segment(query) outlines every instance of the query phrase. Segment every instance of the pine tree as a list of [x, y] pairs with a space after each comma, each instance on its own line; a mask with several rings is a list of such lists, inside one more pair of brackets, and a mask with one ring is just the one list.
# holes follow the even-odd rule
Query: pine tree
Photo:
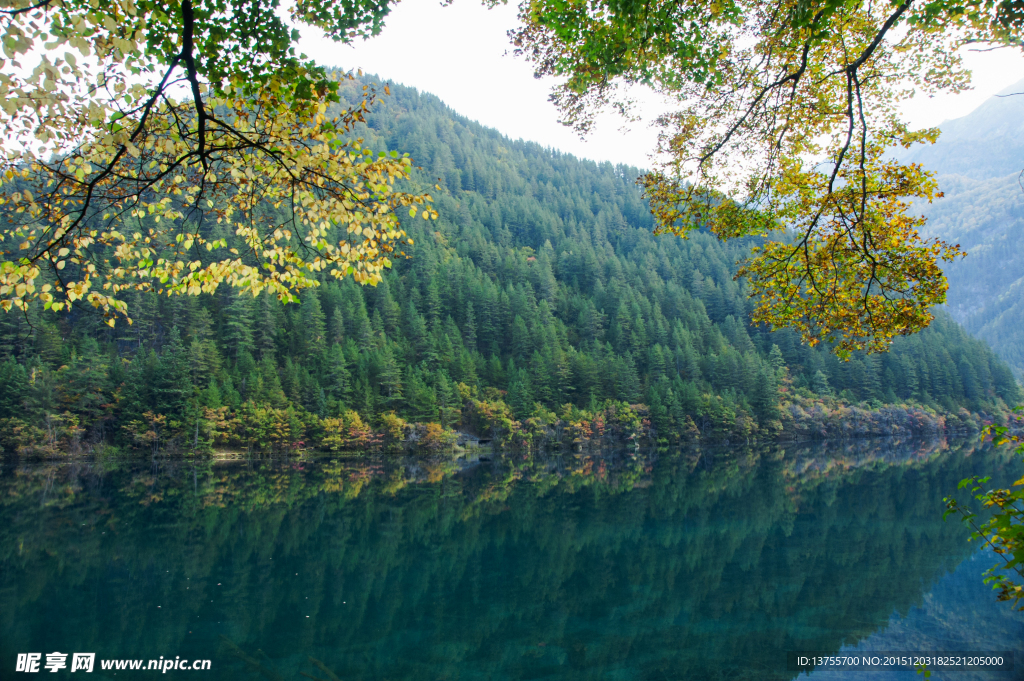
[[465, 314], [465, 321], [462, 328], [463, 341], [466, 348], [471, 352], [475, 352], [477, 348], [477, 336], [476, 321], [472, 301], [466, 303]]
[[194, 340], [205, 341], [210, 340], [214, 335], [214, 320], [209, 310], [194, 298], [190, 298], [194, 303], [189, 306], [189, 312], [187, 320], [187, 333], [190, 339]]
[[208, 385], [214, 376], [219, 373], [222, 363], [221, 357], [212, 339], [202, 339], [195, 337], [188, 347], [190, 374], [192, 384], [197, 387]]
[[436, 392], [424, 379], [423, 372], [416, 368], [409, 368], [404, 386], [404, 393], [408, 408], [408, 413], [416, 422], [437, 422], [439, 418]]
[[828, 379], [824, 372], [817, 370], [812, 379], [811, 388], [814, 392], [820, 395], [831, 395], [831, 390]]
[[392, 296], [390, 287], [386, 278], [376, 289], [376, 304], [375, 309], [380, 311], [385, 332], [392, 338], [397, 338], [400, 331], [401, 313], [401, 309]]
[[773, 344], [768, 357], [768, 361], [777, 379], [781, 379], [783, 377], [786, 366], [782, 353], [778, 345]]
[[617, 399], [633, 404], [639, 401], [640, 393], [640, 382], [635, 362], [631, 354], [627, 352], [625, 356], [619, 363], [617, 381]]
[[664, 354], [661, 345], [656, 343], [650, 350], [649, 355], [649, 372], [651, 381], [656, 382], [666, 376], [666, 364]]
[[345, 340], [345, 326], [343, 316], [339, 310], [337, 310], [330, 318], [328, 325], [328, 341], [332, 344], [342, 344]]
[[138, 297], [132, 314], [133, 322], [130, 329], [135, 333], [131, 340], [135, 350], [141, 349], [145, 343], [152, 342], [160, 325], [159, 314], [159, 298], [155, 293], [143, 292]]
[[351, 320], [352, 327], [349, 335], [356, 340], [361, 351], [367, 352], [375, 347], [375, 343], [372, 326], [369, 318], [361, 292], [350, 287], [349, 291], [354, 291], [355, 295], [353, 307], [353, 314]]
[[521, 316], [516, 315], [512, 327], [511, 345], [512, 355], [519, 360], [526, 360], [532, 355], [533, 349], [533, 342], [525, 322]]
[[44, 364], [51, 368], [56, 368], [61, 364], [63, 353], [63, 343], [58, 326], [44, 321], [38, 321], [37, 332], [35, 336], [35, 353]]
[[871, 355], [864, 358], [862, 365], [862, 372], [860, 378], [860, 393], [863, 399], [878, 399], [881, 395], [881, 362], [876, 355]]
[[461, 402], [456, 385], [449, 378], [445, 372], [440, 372], [437, 377], [436, 385], [437, 403], [441, 426], [450, 427], [458, 424], [461, 416], [460, 406]]
[[144, 413], [153, 409], [153, 375], [157, 372], [153, 370], [157, 364], [155, 353], [140, 350], [129, 362], [124, 373], [123, 383], [120, 387], [119, 420], [122, 425], [135, 421], [140, 421]]
[[647, 396], [646, 400], [649, 406], [651, 422], [660, 438], [669, 436], [673, 430], [668, 407], [663, 402], [659, 389], [652, 385], [648, 390]]
[[751, 401], [756, 416], [762, 425], [769, 421], [778, 418], [778, 389], [775, 371], [770, 365], [756, 372], [755, 385]]
[[189, 353], [182, 342], [177, 327], [172, 327], [168, 337], [168, 341], [160, 355], [155, 388], [155, 406], [158, 412], [170, 416], [183, 417], [186, 412], [188, 400], [192, 397], [193, 386], [190, 375]]
[[259, 296], [256, 317], [258, 321], [255, 331], [255, 348], [260, 358], [277, 355], [277, 339], [281, 325], [282, 307], [278, 301], [269, 294]]
[[236, 389], [231, 376], [226, 376], [223, 381], [220, 391], [219, 391], [222, 399], [222, 403], [232, 409], [238, 409], [242, 402], [241, 394]]
[[307, 362], [313, 362], [322, 357], [326, 348], [326, 319], [321, 306], [318, 294], [314, 288], [304, 292], [301, 304], [301, 339], [302, 343], [301, 354]]
[[407, 306], [406, 315], [406, 332], [414, 351], [414, 359], [417, 361], [425, 359], [431, 351], [431, 344], [432, 340], [428, 331], [425, 319], [418, 312], [414, 303], [410, 302]]
[[394, 354], [389, 344], [385, 344], [378, 353], [379, 372], [377, 378], [381, 396], [385, 405], [389, 408], [396, 408], [402, 400], [403, 394], [403, 388], [401, 376], [401, 370]]
[[291, 401], [299, 401], [301, 398], [301, 384], [300, 369], [290, 356], [285, 358], [285, 362], [278, 372], [281, 388], [286, 397]]
[[283, 408], [288, 406], [289, 401], [283, 389], [277, 364], [272, 357], [267, 356], [261, 359], [254, 372], [258, 385], [253, 387], [254, 399], [259, 402], [265, 402], [276, 408]]
[[58, 372], [57, 386], [59, 399], [63, 410], [69, 411], [81, 417], [82, 423], [89, 424], [93, 429], [102, 428], [106, 419], [110, 414], [112, 399], [109, 381], [109, 358], [100, 352], [99, 346], [95, 339], [86, 337], [73, 354], [70, 362]]
[[524, 370], [517, 370], [515, 376], [510, 381], [506, 400], [507, 404], [511, 407], [517, 419], [523, 419], [527, 417], [532, 413], [534, 400], [529, 381], [529, 377]]
[[225, 312], [227, 330], [225, 336], [226, 355], [237, 359], [243, 352], [251, 354], [254, 350], [252, 327], [252, 298], [242, 293], [234, 293]]
[[347, 404], [351, 393], [351, 377], [347, 367], [347, 362], [341, 344], [333, 344], [329, 353], [326, 364], [324, 389], [328, 400], [334, 400], [340, 408]]
[[11, 355], [0, 364], [0, 418], [22, 418], [24, 415], [22, 407], [22, 403], [28, 381], [28, 376], [25, 367], [17, 362]]
[[442, 307], [440, 292], [440, 283], [437, 277], [435, 276], [430, 279], [427, 289], [426, 300], [426, 311], [428, 320], [432, 328], [439, 320], [441, 315]]

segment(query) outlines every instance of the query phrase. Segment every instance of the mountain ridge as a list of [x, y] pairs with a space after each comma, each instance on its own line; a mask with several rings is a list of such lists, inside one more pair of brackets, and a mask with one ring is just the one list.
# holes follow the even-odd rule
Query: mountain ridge
[[[903, 162], [919, 163], [944, 175], [958, 175], [979, 180], [993, 179], [1021, 172], [1024, 166], [1024, 79], [988, 99], [967, 115], [944, 121], [938, 126], [942, 132], [935, 145], [916, 145], [908, 150], [900, 150], [896, 156]], [[998, 146], [992, 146], [993, 140], [998, 140]]]
[[[436, 97], [396, 85], [357, 129], [365, 150], [409, 152], [418, 168], [405, 188], [418, 192], [435, 186], [436, 222], [398, 216], [414, 243], [375, 289], [324, 276], [319, 287], [302, 292], [300, 304], [283, 306], [265, 296], [254, 299], [225, 288], [199, 297], [162, 297], [134, 291], [128, 303], [136, 323], [112, 329], [87, 310], [0, 316], [0, 440], [7, 448], [56, 453], [59, 447], [109, 443], [134, 449], [234, 448], [250, 451], [379, 447], [436, 449], [451, 445], [455, 429], [513, 447], [592, 446], [612, 442], [678, 443], [887, 435], [970, 429], [1020, 398], [1008, 366], [943, 314], [923, 333], [897, 340], [890, 353], [840, 361], [825, 348], [802, 345], [796, 332], [750, 326], [745, 283], [735, 279], [736, 261], [749, 251], [752, 241], [721, 242], [703, 231], [686, 240], [653, 234], [653, 218], [635, 183], [638, 168], [584, 160], [507, 137], [458, 115]], [[362, 101], [362, 82], [347, 82], [340, 88], [344, 107]], [[208, 222], [196, 227], [209, 239], [236, 240], [223, 226]]]
[[[944, 267], [949, 283], [946, 310], [971, 333], [986, 341], [1014, 370], [1018, 378], [1024, 376], [1024, 208], [1024, 186], [1020, 175], [1024, 165], [1024, 99], [1023, 95], [993, 96], [968, 115], [941, 123], [942, 134], [934, 145], [915, 145], [911, 150], [900, 150], [894, 154], [899, 161], [918, 163], [936, 174], [939, 188], [945, 195], [929, 204], [918, 202], [912, 208], [929, 219], [921, 233], [960, 245], [968, 256]], [[1023, 80], [1003, 90], [1000, 94], [1024, 93]]]

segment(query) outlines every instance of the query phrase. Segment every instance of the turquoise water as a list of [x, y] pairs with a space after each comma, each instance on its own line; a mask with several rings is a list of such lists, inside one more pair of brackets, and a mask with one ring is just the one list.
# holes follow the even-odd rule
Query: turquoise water
[[[791, 679], [786, 651], [926, 650], [1022, 650], [1024, 619], [996, 601], [979, 576], [991, 563], [958, 523], [941, 521], [942, 500], [964, 476], [983, 472], [1008, 483], [1020, 477], [1022, 465], [1011, 454], [970, 444], [863, 442], [842, 446], [729, 448], [608, 455], [517, 456], [483, 462], [376, 459], [303, 459], [200, 462], [164, 460], [33, 463], [6, 461], [0, 469], [0, 679], [34, 677], [15, 672], [18, 653], [95, 652], [97, 669], [86, 678], [306, 679], [457, 679]], [[160, 659], [210, 659], [210, 671], [102, 670], [100, 659]], [[811, 679], [921, 678], [912, 673], [814, 672]], [[974, 675], [959, 671], [948, 678], [1024, 679], [1022, 671]], [[77, 678], [67, 667], [45, 678]]]

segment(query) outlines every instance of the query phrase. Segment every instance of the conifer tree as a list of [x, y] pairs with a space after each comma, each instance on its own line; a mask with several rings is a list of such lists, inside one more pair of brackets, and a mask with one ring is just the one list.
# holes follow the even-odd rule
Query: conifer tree
[[27, 371], [24, 366], [16, 361], [13, 356], [8, 356], [0, 365], [0, 418], [19, 418], [23, 416], [22, 404], [28, 381]]
[[190, 375], [189, 354], [182, 341], [177, 327], [172, 327], [167, 342], [159, 358], [155, 380], [155, 407], [160, 413], [181, 416], [185, 414], [188, 400], [192, 397], [193, 386]]
[[516, 359], [525, 360], [532, 356], [533, 344], [531, 336], [524, 320], [520, 315], [516, 315], [512, 327], [511, 346], [512, 354]]
[[71, 361], [59, 371], [57, 385], [62, 410], [71, 412], [81, 417], [82, 423], [89, 424], [91, 429], [102, 429], [110, 413], [112, 402], [111, 387], [109, 382], [110, 359], [100, 351], [99, 345], [95, 339], [86, 337], [72, 354]]
[[436, 391], [424, 380], [423, 371], [414, 367], [410, 367], [403, 387], [405, 399], [408, 406], [408, 412], [417, 422], [438, 422], [439, 416]]
[[237, 358], [244, 352], [251, 354], [254, 350], [253, 337], [253, 330], [252, 297], [241, 293], [236, 293], [231, 296], [231, 301], [225, 312], [227, 331], [225, 335], [226, 351], [228, 355]]
[[777, 378], [782, 378], [786, 365], [781, 351], [778, 345], [773, 344], [770, 352], [768, 358], [769, 363]]
[[281, 324], [279, 320], [282, 316], [280, 304], [270, 295], [261, 295], [258, 299], [256, 316], [257, 322], [255, 326], [255, 350], [261, 358], [269, 355], [274, 356], [277, 352], [277, 338]]
[[829, 385], [827, 376], [820, 370], [817, 370], [812, 378], [811, 389], [816, 393], [820, 395], [830, 395], [832, 391]]
[[339, 409], [347, 405], [351, 392], [351, 377], [346, 365], [347, 361], [341, 345], [336, 343], [331, 346], [327, 357], [324, 387], [326, 398], [334, 401]]
[[301, 303], [301, 334], [302, 348], [300, 353], [307, 362], [313, 362], [322, 356], [326, 348], [326, 325], [325, 318], [316, 289], [312, 289], [304, 293]]
[[619, 362], [616, 390], [617, 388], [617, 398], [631, 404], [639, 401], [641, 386], [635, 362], [631, 354], [627, 353]]
[[506, 400], [515, 415], [519, 419], [523, 419], [529, 416], [533, 409], [533, 404], [534, 400], [528, 376], [525, 371], [520, 369], [516, 371], [514, 377], [510, 379]]
[[471, 352], [475, 352], [477, 348], [477, 333], [476, 320], [472, 300], [467, 302], [465, 310], [465, 320], [462, 327], [462, 338], [466, 349]]
[[399, 405], [403, 397], [403, 390], [401, 370], [390, 345], [385, 343], [378, 353], [378, 359], [379, 371], [377, 379], [384, 405], [391, 409]]

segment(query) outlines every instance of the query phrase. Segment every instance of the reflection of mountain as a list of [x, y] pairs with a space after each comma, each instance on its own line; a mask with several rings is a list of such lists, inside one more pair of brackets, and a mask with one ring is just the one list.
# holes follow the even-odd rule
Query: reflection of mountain
[[[926, 651], [933, 650], [956, 651], [1004, 651], [1019, 652], [1020, 642], [1024, 640], [1024, 617], [993, 598], [991, 589], [977, 577], [993, 564], [994, 558], [989, 551], [980, 551], [959, 565], [955, 571], [941, 578], [924, 598], [922, 603], [902, 616], [894, 614], [887, 626], [853, 646], [844, 647], [842, 654], [855, 655], [868, 651]], [[1024, 676], [1020, 669], [1020, 660], [1015, 660], [1016, 672], [957, 671], [948, 675], [957, 681], [991, 681], [995, 679], [1018, 679]], [[810, 681], [843, 681], [849, 679], [849, 672], [831, 672], [818, 670], [810, 676]], [[905, 672], [879, 673], [872, 673], [871, 681], [892, 681], [914, 676]], [[943, 678], [937, 669], [932, 677]]]
[[214, 659], [222, 678], [251, 678], [216, 642], [221, 633], [251, 653], [261, 648], [288, 679], [297, 679], [312, 654], [347, 679], [519, 678], [786, 679], [785, 650], [832, 650], [862, 640], [920, 601], [931, 585], [971, 551], [960, 525], [940, 521], [941, 496], [977, 468], [1009, 476], [1005, 454], [968, 447], [871, 450], [862, 444], [826, 457], [813, 450], [749, 449], [677, 453], [657, 458], [523, 458], [457, 472], [427, 465], [358, 467], [333, 461], [191, 469], [187, 464], [107, 470], [79, 465], [4, 470], [0, 488], [0, 660], [29, 649], [96, 651], [100, 657], [179, 655]]
[[[1024, 371], [1024, 260], [1021, 256], [1024, 245], [1024, 195], [1019, 176], [1024, 167], [1024, 95], [994, 97], [967, 116], [941, 124], [942, 134], [936, 145], [918, 146], [900, 154], [901, 160], [920, 163], [939, 175], [939, 186], [946, 196], [920, 209], [928, 217], [927, 234], [960, 244], [968, 253], [968, 257], [945, 268], [950, 282], [948, 309], [972, 334], [985, 340], [1011, 365], [1019, 377]], [[1003, 95], [1024, 92], [1024, 80], [1004, 90]]]

